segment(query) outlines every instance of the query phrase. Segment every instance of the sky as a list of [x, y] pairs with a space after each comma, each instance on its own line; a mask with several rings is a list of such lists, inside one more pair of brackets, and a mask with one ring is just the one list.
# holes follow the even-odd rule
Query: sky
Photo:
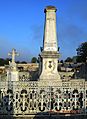
[[23, 61], [27, 61], [29, 62], [33, 56], [38, 57], [38, 55], [40, 52], [40, 47], [43, 46], [43, 42], [44, 26], [45, 19], [44, 8], [49, 5], [55, 6], [57, 9], [57, 14], [56, 12], [57, 18], [57, 29], [58, 41], [58, 45], [60, 48], [60, 52], [61, 56], [60, 59], [64, 59], [63, 60], [70, 56], [71, 57], [75, 56], [76, 54], [76, 50], [82, 42], [83, 42], [87, 41], [87, 0], [0, 0], [0, 58], [7, 58], [8, 56], [8, 52], [11, 52], [12, 48], [14, 48], [19, 52], [20, 56], [15, 59], [18, 60]]

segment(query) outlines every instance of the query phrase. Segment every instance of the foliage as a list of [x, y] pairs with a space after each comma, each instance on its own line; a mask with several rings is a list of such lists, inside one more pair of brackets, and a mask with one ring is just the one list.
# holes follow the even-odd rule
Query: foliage
[[63, 63], [63, 60], [60, 60], [60, 63]]
[[[9, 61], [11, 61], [11, 59], [7, 58], [6, 59], [0, 58], [0, 66], [9, 65]], [[17, 64], [20, 64], [18, 63], [23, 64], [27, 64], [27, 62], [25, 61], [19, 62], [21, 61], [16, 61]]]
[[82, 43], [76, 50], [77, 52], [77, 62], [86, 62], [87, 56], [87, 42]]
[[77, 56], [73, 56], [72, 59], [73, 63], [77, 63]]
[[67, 62], [72, 62], [72, 58], [70, 57], [66, 57], [68, 58], [64, 61]]
[[7, 58], [6, 59], [0, 58], [0, 66], [8, 65], [10, 63], [8, 62], [12, 60], [11, 59]]
[[38, 58], [34, 57], [31, 59], [31, 63], [37, 63], [37, 59]]
[[27, 62], [25, 61], [23, 61], [19, 63], [23, 64], [27, 64]]

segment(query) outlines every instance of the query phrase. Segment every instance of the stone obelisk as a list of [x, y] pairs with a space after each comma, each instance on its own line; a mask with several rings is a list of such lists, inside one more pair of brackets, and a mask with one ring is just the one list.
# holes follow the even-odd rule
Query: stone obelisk
[[47, 6], [44, 11], [45, 13], [45, 21], [44, 34], [43, 45], [43, 49], [41, 53], [41, 57], [42, 61], [41, 66], [41, 71], [40, 80], [47, 80], [45, 81], [49, 80], [47, 81], [51, 80], [54, 81], [52, 80], [56, 80], [60, 81], [60, 79], [61, 81], [60, 76], [57, 69], [58, 69], [58, 62], [59, 54], [58, 49], [57, 38], [56, 23], [56, 13], [57, 9], [53, 6]]

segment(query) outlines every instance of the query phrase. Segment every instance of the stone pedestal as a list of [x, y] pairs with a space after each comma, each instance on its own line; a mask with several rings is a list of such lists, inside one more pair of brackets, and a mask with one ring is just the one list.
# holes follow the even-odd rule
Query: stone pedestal
[[9, 70], [7, 72], [7, 77], [8, 81], [19, 81], [19, 74], [17, 70], [17, 67], [15, 61], [13, 64], [12, 61], [9, 65]]
[[41, 56], [42, 58], [42, 72], [40, 76], [40, 79], [43, 80], [50, 80], [51, 81], [56, 80], [60, 80], [60, 76], [57, 69], [58, 69], [58, 61], [59, 53], [55, 52], [51, 52], [53, 51], [49, 52], [42, 52]]

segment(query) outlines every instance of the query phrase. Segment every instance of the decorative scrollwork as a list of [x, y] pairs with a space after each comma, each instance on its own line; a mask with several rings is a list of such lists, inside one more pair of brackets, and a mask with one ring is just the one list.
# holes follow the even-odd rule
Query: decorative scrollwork
[[0, 89], [0, 114], [19, 114], [31, 114], [39, 112], [49, 112], [50, 114], [50, 111], [56, 112], [58, 113], [65, 110], [71, 111], [69, 110], [82, 110], [83, 107], [84, 109], [84, 91], [83, 89], [79, 89], [75, 88], [74, 89], [62, 87], [63, 88], [58, 87], [60, 88], [54, 86], [53, 88], [52, 86], [46, 87], [39, 87], [37, 82], [20, 82], [20, 84], [16, 83], [13, 83], [13, 88], [9, 89], [8, 88], [7, 86]]

